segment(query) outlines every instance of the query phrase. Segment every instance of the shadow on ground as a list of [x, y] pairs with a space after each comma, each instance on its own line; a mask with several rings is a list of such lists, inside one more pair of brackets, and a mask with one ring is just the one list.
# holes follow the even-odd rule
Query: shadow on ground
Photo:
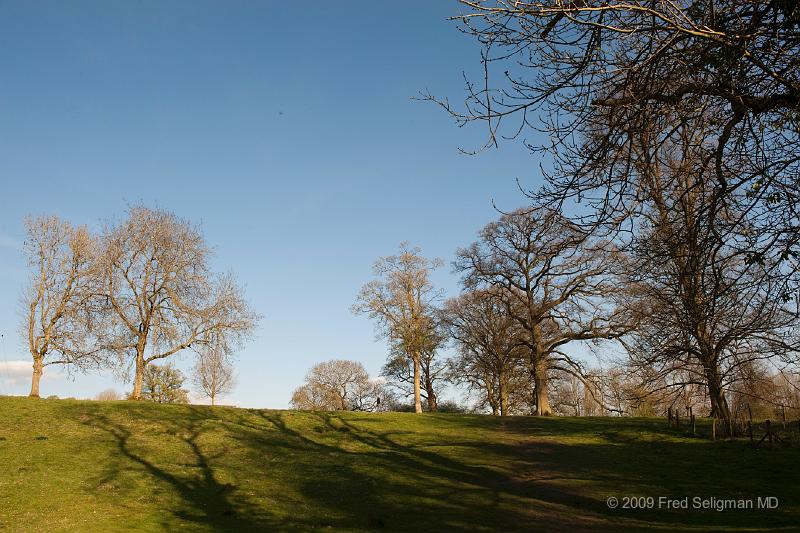
[[[608, 420], [588, 420], [578, 423], [517, 417], [501, 420], [485, 417], [432, 415], [420, 426], [419, 420], [398, 416], [393, 424], [367, 415], [216, 409], [197, 406], [172, 408], [129, 403], [112, 410], [100, 403], [74, 405], [71, 415], [115, 446], [102, 475], [91, 481], [93, 491], [109, 485], [118, 486], [122, 504], [146, 491], [161, 499], [159, 525], [166, 529], [188, 524], [211, 530], [250, 531], [328, 528], [339, 530], [468, 530], [473, 531], [626, 529], [709, 529], [791, 527], [796, 516], [791, 513], [754, 514], [609, 510], [604, 502], [607, 496], [625, 497], [618, 487], [647, 496], [755, 496], [755, 491], [772, 490], [775, 478], [754, 484], [749, 472], [764, 474], [763, 470], [742, 468], [741, 482], [726, 482], [722, 487], [714, 480], [731, 479], [730, 466], [751, 451], [739, 447], [688, 439], [655, 438], [649, 432], [660, 428], [644, 423], [640, 438], [634, 430], [616, 431]], [[147, 483], [124, 480], [137, 479], [130, 471], [146, 474]], [[797, 497], [794, 489], [783, 498]]]

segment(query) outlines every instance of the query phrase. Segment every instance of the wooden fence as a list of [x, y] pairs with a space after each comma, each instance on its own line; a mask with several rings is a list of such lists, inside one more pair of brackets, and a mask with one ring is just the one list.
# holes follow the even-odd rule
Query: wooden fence
[[748, 407], [748, 419], [732, 418], [729, 424], [724, 424], [722, 420], [715, 417], [696, 417], [690, 407], [682, 417], [678, 409], [668, 408], [667, 413], [667, 421], [669, 426], [680, 433], [699, 438], [707, 438], [713, 440], [747, 440], [754, 447], [796, 444], [800, 443], [800, 420], [795, 421], [753, 420], [751, 411]]

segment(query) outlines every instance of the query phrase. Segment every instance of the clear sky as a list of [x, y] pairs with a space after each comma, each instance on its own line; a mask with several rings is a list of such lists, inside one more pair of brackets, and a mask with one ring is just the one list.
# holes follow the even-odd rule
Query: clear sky
[[[518, 141], [471, 157], [460, 154], [457, 147], [477, 148], [486, 138], [483, 127], [459, 129], [438, 107], [410, 99], [425, 89], [459, 102], [464, 98], [462, 72], [480, 73], [477, 44], [445, 19], [461, 9], [455, 1], [381, 2], [96, 1], [46, 2], [0, 1], [0, 334], [0, 394], [27, 394], [30, 370], [16, 371], [13, 362], [29, 360], [18, 332], [18, 297], [27, 273], [19, 251], [25, 214], [53, 214], [97, 228], [103, 220], [120, 218], [132, 202], [163, 208], [199, 223], [216, 252], [215, 269], [235, 272], [253, 306], [264, 317], [253, 341], [238, 354], [239, 386], [225, 402], [254, 407], [286, 407], [292, 392], [312, 364], [335, 357], [359, 360], [375, 375], [386, 357], [386, 343], [375, 339], [372, 322], [349, 312], [360, 286], [371, 278], [371, 264], [378, 256], [392, 254], [404, 239], [422, 247], [425, 254], [446, 261], [434, 280], [451, 296], [459, 289], [450, 267], [456, 248], [472, 243], [479, 228], [497, 216], [491, 201], [508, 210], [526, 203], [514, 180], [534, 188], [539, 183], [538, 162]], [[58, 376], [48, 369], [42, 387], [43, 395], [91, 397], [104, 388], [128, 389], [110, 375]], [[188, 354], [176, 362], [185, 369], [192, 363]]]

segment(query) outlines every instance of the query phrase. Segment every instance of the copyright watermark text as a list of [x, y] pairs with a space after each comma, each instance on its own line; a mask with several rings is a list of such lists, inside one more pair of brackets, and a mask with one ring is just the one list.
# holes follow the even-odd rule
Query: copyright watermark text
[[646, 510], [650, 509], [669, 510], [711, 510], [719, 512], [739, 510], [768, 509], [775, 509], [779, 507], [779, 501], [777, 497], [771, 496], [762, 496], [751, 498], [727, 498], [710, 496], [687, 496], [683, 497], [647, 496], [623, 496], [619, 497], [611, 496], [606, 499], [607, 508], [613, 509]]

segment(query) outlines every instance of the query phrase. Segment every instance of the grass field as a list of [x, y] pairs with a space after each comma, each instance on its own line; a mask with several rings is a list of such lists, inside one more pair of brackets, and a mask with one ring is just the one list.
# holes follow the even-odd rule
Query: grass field
[[[797, 446], [754, 449], [742, 442], [713, 442], [676, 435], [659, 419], [489, 417], [476, 415], [319, 413], [160, 405], [128, 402], [98, 402], [0, 397], [0, 531], [251, 531], [327, 529], [334, 531], [402, 530], [411, 531], [620, 530], [755, 530], [800, 528], [800, 485]], [[759, 496], [776, 496], [781, 504], [774, 510], [609, 510], [606, 497], [647, 496], [754, 499]]]

